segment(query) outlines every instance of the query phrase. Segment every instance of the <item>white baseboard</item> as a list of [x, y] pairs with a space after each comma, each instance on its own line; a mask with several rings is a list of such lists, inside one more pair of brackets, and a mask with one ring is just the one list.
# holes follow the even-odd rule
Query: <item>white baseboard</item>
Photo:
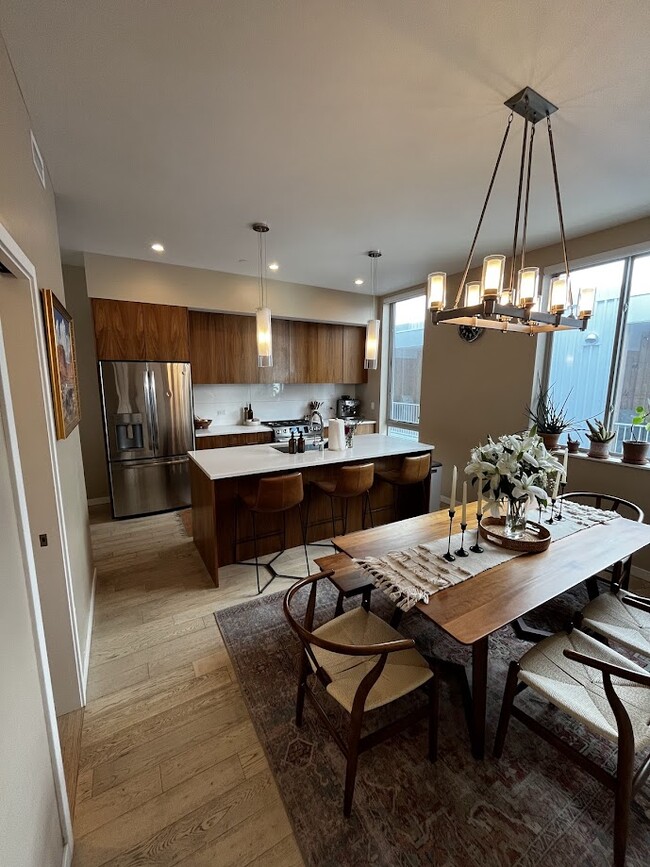
[[83, 665], [83, 687], [84, 705], [86, 702], [86, 695], [88, 676], [90, 657], [93, 629], [94, 623], [95, 595], [97, 576], [97, 568], [95, 567], [93, 571], [89, 612], [88, 628], [84, 652]]
[[64, 846], [62, 861], [62, 867], [71, 867], [73, 854], [73, 848], [72, 841], [67, 841]]
[[88, 499], [88, 505], [91, 506], [101, 505], [110, 503], [110, 497], [100, 497], [96, 498]]
[[634, 577], [646, 582], [650, 583], [650, 571], [637, 567], [633, 565], [631, 569], [631, 573]]

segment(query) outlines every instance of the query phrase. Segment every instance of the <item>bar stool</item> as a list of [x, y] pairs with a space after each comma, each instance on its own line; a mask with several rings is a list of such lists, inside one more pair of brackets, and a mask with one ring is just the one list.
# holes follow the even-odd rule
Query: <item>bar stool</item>
[[431, 470], [431, 454], [427, 453], [422, 455], [405, 457], [399, 470], [385, 470], [377, 472], [377, 477], [383, 481], [393, 486], [393, 508], [396, 520], [398, 515], [399, 497], [400, 489], [408, 486], [419, 485], [421, 490], [423, 513], [429, 512], [426, 500], [426, 488], [425, 481]]
[[[369, 493], [374, 481], [374, 462], [360, 465], [345, 466], [340, 469], [335, 481], [312, 481], [312, 488], [320, 491], [330, 499], [332, 536], [336, 536], [336, 519], [334, 505], [334, 499], [341, 499], [341, 515], [337, 518], [342, 522], [344, 536], [347, 531], [348, 511], [350, 499], [357, 497], [362, 497], [362, 526], [365, 530], [366, 517], [369, 513], [371, 526], [375, 526], [370, 501]], [[311, 502], [311, 495], [307, 507], [306, 533], [310, 527], [326, 521], [317, 521], [309, 524], [309, 509]]]
[[[237, 556], [238, 543], [253, 541], [258, 595], [277, 577], [288, 578], [296, 581], [299, 576], [282, 574], [276, 571], [272, 564], [286, 549], [286, 513], [296, 507], [298, 511], [308, 576], [310, 572], [301, 504], [304, 497], [302, 473], [294, 473], [285, 475], [260, 478], [256, 493], [250, 494], [239, 494], [235, 507], [234, 562], [244, 565], [252, 565], [252, 561], [238, 561]], [[259, 563], [257, 546], [258, 540], [276, 535], [282, 537], [282, 549], [267, 563]], [[257, 514], [270, 514], [273, 513], [282, 513], [282, 529], [259, 535], [257, 534], [256, 518]], [[250, 512], [253, 532], [252, 538], [238, 539], [238, 520], [240, 503]], [[264, 586], [260, 588], [260, 567], [265, 568], [271, 576]]]

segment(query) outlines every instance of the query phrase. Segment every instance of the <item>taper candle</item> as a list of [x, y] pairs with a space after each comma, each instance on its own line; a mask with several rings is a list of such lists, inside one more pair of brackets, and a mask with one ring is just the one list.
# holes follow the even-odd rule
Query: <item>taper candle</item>
[[479, 474], [477, 478], [478, 488], [477, 510], [477, 514], [482, 514], [482, 507], [483, 491], [482, 493], [483, 479], [482, 474]]
[[452, 474], [452, 479], [450, 500], [449, 511], [455, 511], [456, 496], [457, 474], [457, 468], [454, 464]]
[[466, 518], [467, 504], [467, 483], [465, 480], [463, 483], [462, 501], [461, 524], [465, 525], [467, 522]]
[[563, 477], [562, 482], [566, 484], [567, 480], [568, 468], [568, 448], [564, 451], [563, 468]]
[[563, 474], [561, 470], [558, 470], [556, 473], [555, 478], [552, 496], [553, 500], [557, 499], [559, 488], [560, 482]]

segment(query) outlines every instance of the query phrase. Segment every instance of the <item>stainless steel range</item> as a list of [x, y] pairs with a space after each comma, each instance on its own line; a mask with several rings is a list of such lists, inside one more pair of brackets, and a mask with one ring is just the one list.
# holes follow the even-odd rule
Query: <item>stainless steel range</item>
[[[322, 420], [319, 413], [315, 412], [312, 416], [311, 422], [305, 418], [289, 420], [285, 420], [263, 421], [262, 423], [272, 429], [274, 434], [274, 442], [280, 444], [288, 445], [290, 439], [293, 434], [296, 441], [301, 433], [306, 443], [306, 449], [311, 449], [318, 448], [319, 444], [323, 442], [323, 429]], [[318, 419], [314, 418], [318, 415]]]

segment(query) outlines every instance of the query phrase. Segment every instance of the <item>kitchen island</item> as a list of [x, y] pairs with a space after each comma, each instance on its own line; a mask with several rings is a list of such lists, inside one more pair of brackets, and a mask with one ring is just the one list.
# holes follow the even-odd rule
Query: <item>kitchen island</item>
[[[246, 540], [251, 536], [252, 528], [247, 510], [238, 505], [238, 496], [256, 491], [260, 477], [299, 471], [303, 476], [306, 498], [310, 498], [308, 541], [330, 538], [331, 523], [324, 522], [331, 516], [328, 498], [311, 491], [310, 481], [334, 479], [339, 466], [373, 461], [376, 471], [399, 468], [404, 456], [433, 452], [434, 446], [406, 439], [375, 434], [354, 437], [354, 448], [343, 451], [314, 450], [292, 455], [265, 444], [189, 452], [192, 493], [193, 540], [217, 587], [219, 567], [235, 562], [234, 541], [235, 509], [239, 507], [239, 537]], [[377, 480], [371, 492], [371, 500], [376, 526], [394, 519], [392, 486]], [[274, 533], [281, 524], [281, 516], [271, 514], [258, 521], [259, 543], [259, 554], [267, 554], [279, 550], [282, 541]], [[287, 549], [303, 543], [297, 510], [287, 514]], [[401, 499], [402, 507], [409, 516], [423, 512], [420, 490], [416, 487], [409, 496], [410, 488]], [[361, 530], [361, 504], [355, 500], [350, 503], [348, 518], [348, 531]], [[253, 558], [253, 544], [245, 540], [237, 545], [237, 560], [247, 560]], [[426, 495], [428, 503], [429, 483], [427, 478]]]

